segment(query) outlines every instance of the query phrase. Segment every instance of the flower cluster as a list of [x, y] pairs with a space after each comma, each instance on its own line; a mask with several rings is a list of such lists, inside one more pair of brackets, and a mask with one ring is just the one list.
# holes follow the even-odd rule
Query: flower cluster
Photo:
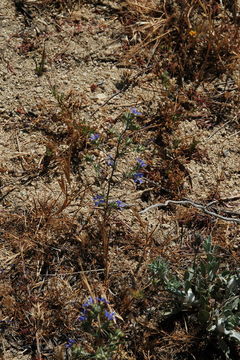
[[78, 318], [78, 320], [83, 321], [87, 321], [92, 319], [99, 315], [101, 315], [103, 319], [110, 321], [114, 320], [115, 318], [115, 312], [110, 312], [105, 309], [105, 306], [110, 303], [103, 297], [98, 297], [94, 298], [90, 297], [86, 302], [82, 304], [82, 307], [81, 314]]
[[100, 206], [104, 204], [105, 203], [104, 196], [100, 195], [97, 195], [93, 197], [93, 199], [95, 206]]
[[114, 204], [112, 205], [118, 208], [119, 209], [123, 208], [127, 206], [128, 205], [120, 200], [117, 200], [111, 204]]
[[76, 340], [72, 339], [68, 339], [67, 343], [65, 345], [66, 348], [71, 348], [76, 342]]
[[136, 116], [140, 116], [143, 114], [140, 112], [135, 108], [130, 108], [130, 113]]
[[107, 165], [112, 167], [113, 165], [114, 167], [114, 162], [115, 162], [112, 156], [110, 155], [109, 155], [106, 160], [106, 163]]
[[[73, 355], [73, 359], [95, 359], [108, 360], [112, 359], [115, 352], [117, 352], [119, 346], [124, 336], [123, 332], [118, 328], [117, 329], [115, 320], [116, 316], [114, 312], [109, 311], [108, 306], [109, 302], [103, 297], [89, 297], [82, 305], [81, 314], [78, 318], [80, 326], [83, 329], [84, 333], [91, 334], [92, 346], [93, 351], [89, 352], [87, 349], [82, 347], [81, 344], [72, 346], [71, 355]], [[74, 340], [70, 339], [65, 347], [70, 347], [74, 344]]]
[[140, 172], [137, 172], [133, 174], [133, 176], [134, 182], [138, 184], [141, 184], [145, 181], [142, 179], [144, 176], [144, 174]]
[[[94, 205], [96, 206], [100, 206], [105, 204], [105, 201], [104, 196], [101, 195], [97, 195], [93, 197]], [[111, 206], [118, 209], [121, 209], [127, 206], [127, 204], [120, 200], [115, 200], [117, 201], [112, 201], [108, 204]]]
[[89, 138], [92, 142], [93, 140], [93, 142], [98, 140], [100, 136], [100, 135], [96, 133], [97, 134], [91, 134]]
[[140, 170], [148, 165], [141, 159], [139, 157], [137, 160], [137, 163], [135, 167], [134, 166], [134, 170], [137, 171], [133, 173], [133, 178], [134, 182], [138, 184], [142, 184], [144, 181], [143, 179], [144, 175]]
[[137, 165], [139, 168], [143, 168], [147, 166], [148, 165], [144, 162], [145, 161], [139, 158], [137, 158]]

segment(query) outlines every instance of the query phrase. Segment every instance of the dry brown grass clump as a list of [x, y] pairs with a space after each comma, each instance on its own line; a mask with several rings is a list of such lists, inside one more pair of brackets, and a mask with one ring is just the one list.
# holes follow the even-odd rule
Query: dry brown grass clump
[[149, 66], [159, 75], [164, 71], [168, 71], [171, 76], [176, 76], [179, 84], [183, 85], [183, 81], [193, 81], [200, 82], [205, 79], [212, 79], [219, 76], [224, 73], [230, 74], [236, 66], [239, 58], [239, 32], [238, 21], [233, 6], [230, 11], [227, 7], [223, 6], [216, 0], [206, 1], [199, 0], [197, 1], [184, 0], [165, 1], [161, 2], [153, 0], [149, 1], [127, 0], [126, 7], [123, 11], [122, 19], [127, 36], [126, 47], [128, 50], [127, 57], [124, 56], [124, 62], [133, 63], [140, 65]]

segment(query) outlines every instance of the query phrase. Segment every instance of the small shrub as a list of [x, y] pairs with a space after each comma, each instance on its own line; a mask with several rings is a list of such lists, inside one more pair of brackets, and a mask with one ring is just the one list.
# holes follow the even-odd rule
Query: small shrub
[[186, 270], [182, 279], [171, 272], [167, 263], [163, 258], [158, 258], [150, 265], [150, 269], [153, 275], [153, 280], [156, 285], [159, 285], [171, 295], [172, 303], [172, 307], [170, 313], [178, 313], [183, 312], [190, 316], [194, 315], [195, 320], [198, 325], [200, 331], [204, 331], [217, 339], [219, 348], [224, 352], [227, 359], [231, 359], [231, 348], [232, 340], [240, 343], [240, 333], [238, 329], [240, 322], [240, 301], [239, 297], [240, 275], [238, 270], [234, 273], [221, 266], [220, 261], [216, 254], [216, 249], [211, 243], [210, 237], [204, 242], [203, 247], [206, 255], [205, 259], [198, 261], [197, 255], [192, 267]]
[[120, 329], [116, 328], [114, 323], [115, 317], [115, 313], [107, 310], [108, 301], [104, 298], [100, 297], [93, 299], [91, 296], [82, 306], [82, 311], [80, 316], [77, 320], [81, 321], [81, 326], [85, 334], [90, 334], [93, 342], [93, 347], [92, 351], [82, 348], [84, 347], [76, 345], [74, 339], [69, 339], [66, 347], [68, 348], [73, 346], [72, 352], [73, 356], [73, 359], [93, 359], [106, 360], [110, 359], [117, 350], [123, 336], [124, 336]]

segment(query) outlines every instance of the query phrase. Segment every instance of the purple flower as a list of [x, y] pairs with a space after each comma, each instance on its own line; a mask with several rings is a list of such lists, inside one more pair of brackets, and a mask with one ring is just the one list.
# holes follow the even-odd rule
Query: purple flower
[[106, 309], [104, 312], [105, 317], [110, 321], [114, 319], [115, 319], [115, 312], [108, 312]]
[[94, 299], [92, 297], [88, 297], [90, 298], [84, 303], [83, 304], [82, 306], [84, 307], [88, 307], [92, 305], [93, 303], [94, 305]]
[[87, 320], [88, 316], [88, 312], [89, 310], [88, 308], [92, 306], [94, 303], [94, 299], [91, 297], [90, 296], [86, 302], [82, 304], [83, 309], [81, 310], [81, 314], [78, 318], [78, 320], [83, 321]]
[[97, 196], [93, 197], [93, 199], [95, 206], [99, 206], [104, 204], [105, 203], [104, 196], [100, 195], [95, 195]]
[[89, 138], [91, 141], [95, 141], [99, 139], [100, 135], [98, 134], [91, 134]]
[[145, 160], [141, 160], [139, 157], [137, 160], [138, 165], [137, 163], [138, 167], [142, 168], [147, 166], [147, 164], [143, 161]]
[[68, 339], [67, 343], [65, 345], [66, 348], [69, 348], [73, 346], [74, 344], [75, 342], [76, 344], [76, 340], [72, 339]]
[[110, 155], [109, 155], [106, 160], [107, 165], [109, 166], [113, 166], [114, 164], [114, 160], [112, 156]]
[[137, 116], [141, 116], [143, 114], [140, 112], [135, 108], [130, 108], [130, 113]]
[[117, 207], [118, 208], [123, 208], [128, 205], [120, 200], [116, 200], [115, 203], [115, 204]]
[[106, 304], [110, 304], [109, 303], [105, 298], [101, 297], [97, 297], [96, 300], [98, 300], [98, 301]]
[[144, 176], [144, 174], [140, 172], [135, 173], [133, 174], [133, 178], [135, 183], [141, 184], [145, 181], [142, 179]]
[[78, 318], [78, 320], [83, 321], [87, 320], [88, 316], [88, 311], [90, 310], [86, 308], [92, 304], [88, 304], [88, 302], [85, 303], [83, 305], [84, 308], [81, 310], [81, 314]]

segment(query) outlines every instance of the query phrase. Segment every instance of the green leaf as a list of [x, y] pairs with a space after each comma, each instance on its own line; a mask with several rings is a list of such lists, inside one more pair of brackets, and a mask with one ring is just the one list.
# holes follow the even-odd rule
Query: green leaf
[[225, 355], [227, 360], [228, 359], [230, 360], [230, 348], [226, 342], [222, 339], [219, 339], [219, 346], [222, 351]]
[[207, 323], [209, 320], [210, 316], [210, 312], [206, 309], [201, 309], [199, 312], [198, 318], [200, 322], [202, 325]]
[[235, 339], [236, 340], [240, 343], [240, 332], [233, 330], [232, 330], [229, 335], [230, 337]]
[[209, 254], [211, 253], [213, 249], [212, 246], [211, 241], [211, 237], [208, 237], [203, 244], [203, 247], [206, 253]]
[[207, 272], [206, 269], [206, 264], [203, 262], [200, 263], [200, 268], [201, 274], [204, 278], [205, 277]]

